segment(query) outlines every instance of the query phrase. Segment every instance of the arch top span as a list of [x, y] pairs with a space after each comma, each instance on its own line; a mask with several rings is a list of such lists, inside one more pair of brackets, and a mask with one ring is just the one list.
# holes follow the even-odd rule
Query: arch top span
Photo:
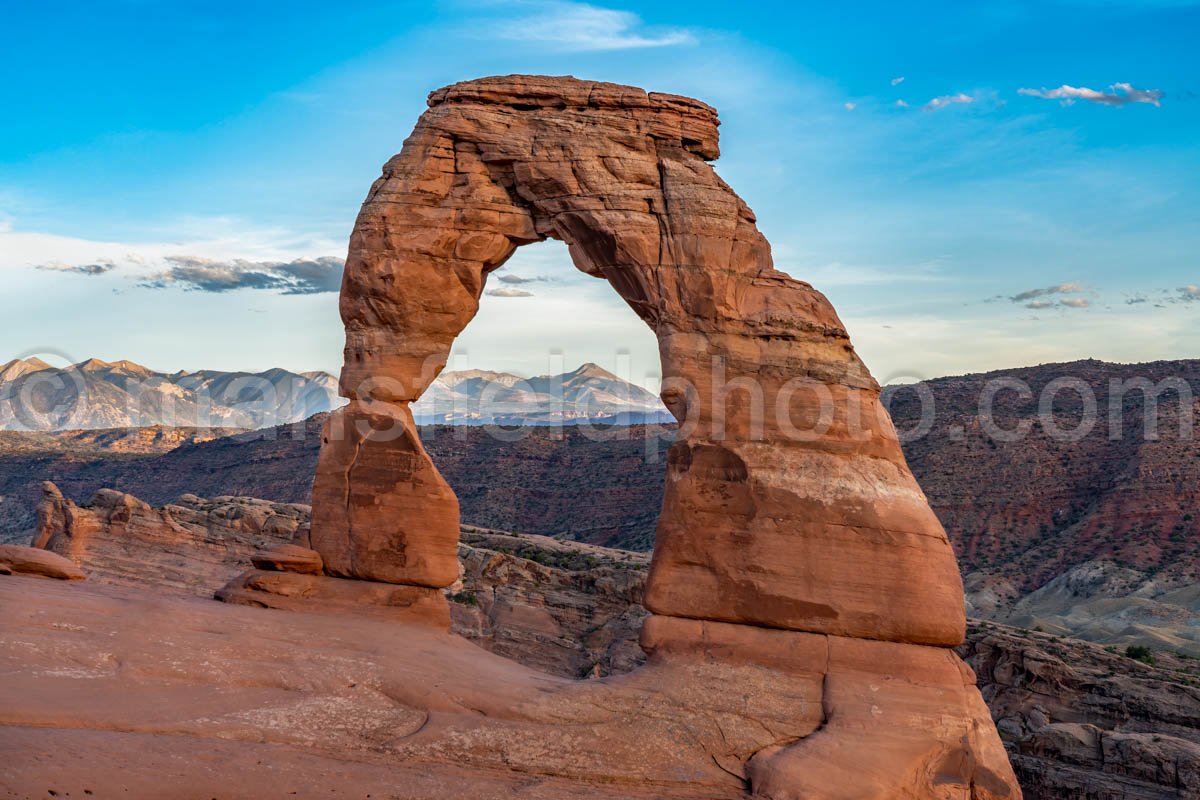
[[537, 76], [507, 76], [460, 83], [433, 92], [414, 130], [371, 188], [352, 233], [340, 305], [347, 336], [341, 390], [352, 402], [333, 416], [324, 440], [314, 491], [313, 541], [331, 574], [440, 588], [457, 579], [458, 503], [423, 449], [408, 408], [443, 368], [454, 339], [475, 315], [488, 276], [521, 245], [550, 238], [564, 240], [578, 269], [606, 280], [658, 336], [666, 403], [682, 425], [667, 466], [667, 483], [646, 605], [657, 614], [924, 644], [955, 645], [963, 634], [962, 586], [950, 546], [904, 460], [873, 381], [828, 300], [808, 284], [777, 271], [753, 213], [708, 163], [719, 155], [716, 111], [699, 101], [607, 83]]

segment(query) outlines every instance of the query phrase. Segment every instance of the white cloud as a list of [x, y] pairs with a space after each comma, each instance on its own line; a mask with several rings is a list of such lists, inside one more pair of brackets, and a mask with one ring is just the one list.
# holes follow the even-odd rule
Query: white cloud
[[104, 260], [91, 263], [79, 264], [64, 264], [60, 262], [53, 262], [36, 265], [37, 269], [45, 271], [64, 272], [92, 276], [102, 275], [115, 269], [117, 265], [112, 260]]
[[928, 263], [879, 266], [846, 264], [838, 262], [816, 265], [784, 264], [780, 268], [820, 289], [825, 287], [860, 286], [875, 286], [893, 284], [933, 283], [946, 280], [941, 263], [933, 261]]
[[509, 298], [514, 298], [533, 297], [533, 293], [524, 290], [507, 287], [499, 287], [487, 290], [486, 294], [490, 296]]
[[1179, 299], [1185, 302], [1200, 302], [1200, 286], [1194, 285], [1189, 285], [1179, 288]]
[[891, 86], [897, 86], [904, 82], [905, 78], [902, 76], [894, 78], [890, 80]]
[[1160, 89], [1140, 90], [1127, 83], [1114, 83], [1110, 92], [1102, 92], [1084, 87], [1075, 87], [1065, 84], [1055, 89], [1041, 89], [1019, 88], [1018, 94], [1046, 99], [1056, 99], [1061, 101], [1063, 105], [1072, 105], [1078, 100], [1115, 107], [1138, 103], [1145, 103], [1159, 107], [1164, 93]]
[[1085, 298], [1066, 298], [1059, 301], [1059, 305], [1070, 308], [1089, 308], [1091, 305], [1091, 301]]
[[647, 28], [636, 13], [562, 0], [533, 0], [515, 5], [529, 9], [529, 14], [499, 24], [496, 29], [487, 31], [486, 35], [511, 40], [537, 43], [548, 49], [571, 52], [604, 51], [696, 44], [697, 39], [690, 30], [679, 28]]
[[276, 290], [283, 294], [300, 295], [339, 291], [344, 264], [341, 259], [333, 257], [298, 259], [287, 262], [254, 262], [238, 259], [223, 261], [194, 256], [172, 255], [164, 259], [169, 266], [165, 271], [145, 277], [139, 286], [146, 288], [166, 288], [175, 286], [194, 291], [223, 292], [246, 288]]
[[853, 111], [857, 107], [855, 102], [851, 102], [844, 103], [844, 108], [848, 111]]
[[903, 99], [898, 99], [895, 103], [896, 106], [900, 108], [908, 108], [909, 104]]
[[[142, 288], [174, 288], [219, 292], [240, 288], [274, 289], [283, 294], [313, 294], [338, 291], [343, 262], [340, 257], [304, 255], [313, 250], [344, 250], [344, 245], [303, 239], [290, 232], [245, 230], [230, 236], [177, 241], [113, 242], [14, 230], [10, 224], [0, 228], [0, 268], [27, 269], [108, 280], [114, 290], [135, 279]], [[197, 229], [224, 225], [220, 221], [197, 224]]]
[[964, 93], [959, 93], [952, 95], [945, 95], [934, 98], [923, 106], [924, 111], [935, 111], [956, 104], [969, 104], [975, 102], [975, 97]]

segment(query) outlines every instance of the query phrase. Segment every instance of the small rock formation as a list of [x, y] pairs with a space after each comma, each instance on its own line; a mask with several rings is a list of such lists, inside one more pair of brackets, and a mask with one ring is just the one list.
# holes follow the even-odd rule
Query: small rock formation
[[[351, 401], [325, 424], [313, 493], [312, 545], [332, 578], [352, 578], [372, 598], [393, 583], [409, 594], [449, 587], [458, 577], [459, 503], [422, 446], [410, 407], [444, 368], [453, 341], [475, 315], [488, 276], [524, 244], [555, 238], [565, 242], [579, 270], [607, 281], [659, 337], [664, 402], [682, 426], [668, 458], [666, 488], [645, 602], [653, 614], [641, 633], [649, 664], [605, 690], [607, 708], [636, 707], [638, 693], [652, 685], [660, 692], [703, 674], [702, 686], [719, 679], [753, 693], [765, 669], [773, 675], [774, 718], [787, 735], [733, 734], [708, 754], [721, 769], [769, 800], [855, 798], [1017, 798], [1021, 793], [969, 669], [951, 652], [964, 636], [963, 588], [950, 544], [908, 468], [874, 382], [829, 302], [809, 285], [776, 270], [752, 212], [707, 163], [718, 156], [716, 112], [697, 100], [572, 78], [509, 76], [457, 84], [434, 92], [414, 131], [372, 187], [352, 233], [341, 296], [347, 343], [339, 390]], [[551, 716], [588, 712], [588, 692], [570, 687], [544, 699]], [[713, 694], [661, 710], [662, 718], [719, 713], [729, 696]], [[574, 746], [619, 772], [627, 768], [599, 734]], [[682, 771], [701, 768], [676, 749], [662, 756]], [[500, 745], [499, 764], [523, 759]], [[632, 772], [649, 781], [658, 768]]]
[[58, 554], [73, 564], [85, 567], [93, 581], [140, 586], [149, 582], [166, 590], [206, 597], [247, 568], [253, 555], [261, 549], [285, 544], [307, 531], [309, 507], [247, 498], [219, 497], [209, 501], [188, 494], [159, 510], [133, 496], [109, 489], [100, 489], [84, 508], [65, 498], [54, 483], [46, 482], [37, 512], [38, 526], [32, 544], [37, 548]]
[[37, 576], [65, 580], [85, 580], [86, 574], [69, 560], [55, 553], [38, 548], [16, 545], [0, 545], [0, 574], [7, 575], [15, 574]]
[[251, 556], [251, 562], [257, 569], [264, 570], [319, 575], [323, 573], [323, 563], [319, 553], [308, 548], [292, 543], [286, 543], [270, 550], [260, 551]]

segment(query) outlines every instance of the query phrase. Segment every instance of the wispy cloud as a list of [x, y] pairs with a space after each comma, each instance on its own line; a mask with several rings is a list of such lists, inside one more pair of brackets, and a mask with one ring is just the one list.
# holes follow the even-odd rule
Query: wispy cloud
[[945, 95], [936, 97], [932, 99], [923, 106], [923, 110], [928, 111], [935, 111], [956, 104], [969, 104], [975, 102], [975, 97], [964, 93], [959, 93], [952, 95]]
[[1008, 297], [1011, 302], [1035, 310], [1044, 310], [1052, 308], [1084, 309], [1092, 307], [1092, 301], [1083, 297], [1063, 296], [1083, 294], [1088, 291], [1087, 287], [1077, 283], [1069, 282], [1047, 287], [1027, 290]]
[[1126, 82], [1113, 84], [1107, 93], [1084, 87], [1075, 87], [1065, 84], [1055, 89], [1040, 89], [1022, 88], [1018, 89], [1018, 94], [1046, 99], [1060, 100], [1063, 105], [1072, 105], [1078, 100], [1108, 106], [1117, 107], [1137, 103], [1144, 103], [1159, 107], [1164, 93], [1159, 89], [1141, 90]]
[[510, 298], [533, 297], [533, 293], [525, 290], [506, 287], [499, 287], [487, 290], [486, 294], [490, 296]]
[[83, 264], [66, 264], [55, 262], [36, 265], [34, 268], [45, 271], [64, 272], [92, 276], [102, 275], [115, 269], [117, 265], [111, 261], [104, 260]]
[[905, 77], [899, 75], [899, 77], [892, 78], [890, 82], [892, 86], [897, 86], [905, 81]]
[[1196, 285], [1187, 285], [1178, 289], [1178, 299], [1184, 302], [1200, 302], [1200, 286]]
[[857, 104], [853, 102], [845, 102], [844, 105], [845, 110], [849, 111], [853, 111], [857, 106]]
[[502, 273], [495, 278], [502, 283], [517, 285], [538, 282], [545, 282], [552, 279], [543, 276], [527, 277], [509, 273]]
[[1008, 298], [1015, 303], [1027, 302], [1034, 299], [1054, 295], [1079, 294], [1088, 290], [1080, 283], [1067, 282], [1048, 287], [1028, 290], [1019, 293]]
[[160, 288], [177, 287], [192, 291], [223, 292], [244, 289], [275, 290], [288, 295], [314, 294], [339, 291], [344, 262], [336, 257], [326, 257], [279, 262], [265, 261], [255, 262], [238, 259], [226, 261], [193, 256], [180, 255], [164, 257], [170, 267], [165, 271], [146, 277], [139, 285], [146, 288]]
[[528, 13], [501, 23], [486, 34], [504, 39], [537, 43], [547, 49], [570, 52], [607, 51], [695, 44], [697, 39], [691, 31], [681, 28], [649, 28], [636, 13], [563, 0], [532, 0], [515, 4], [520, 8], [528, 9]]

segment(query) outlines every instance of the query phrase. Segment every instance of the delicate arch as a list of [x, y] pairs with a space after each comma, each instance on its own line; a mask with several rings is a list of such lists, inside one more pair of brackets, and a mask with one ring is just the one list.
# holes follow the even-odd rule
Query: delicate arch
[[[964, 630], [961, 581], [946, 536], [908, 470], [872, 380], [829, 302], [812, 287], [777, 271], [752, 211], [706, 163], [718, 157], [716, 112], [697, 100], [576, 79], [513, 76], [460, 83], [432, 93], [417, 127], [371, 189], [352, 234], [341, 298], [347, 340], [340, 388], [351, 404], [332, 416], [323, 444], [314, 491], [313, 543], [331, 574], [438, 588], [457, 579], [458, 502], [422, 448], [409, 408], [444, 366], [454, 339], [475, 315], [487, 277], [521, 245], [553, 237], [565, 241], [577, 268], [607, 280], [658, 336], [667, 406], [687, 424], [672, 449], [646, 605], [657, 614], [928, 644], [957, 644]], [[805, 420], [828, 419], [827, 429], [809, 438], [786, 435]], [[822, 391], [796, 391], [797, 381]]]

